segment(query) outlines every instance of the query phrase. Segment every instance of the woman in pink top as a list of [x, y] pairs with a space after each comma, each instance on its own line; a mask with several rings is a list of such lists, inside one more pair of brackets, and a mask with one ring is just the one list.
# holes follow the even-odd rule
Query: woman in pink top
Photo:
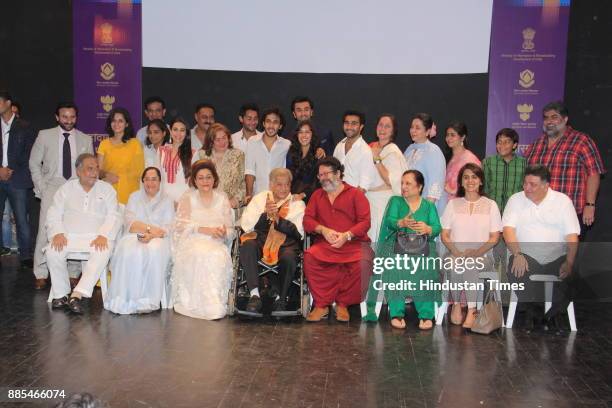
[[456, 121], [451, 123], [447, 126], [445, 139], [448, 149], [446, 154], [447, 158], [447, 163], [445, 183], [445, 195], [446, 197], [444, 205], [439, 208], [443, 211], [446, 203], [456, 197], [458, 187], [457, 178], [459, 171], [466, 163], [474, 163], [481, 167], [481, 162], [474, 153], [467, 149], [467, 143], [468, 129], [464, 122]]
[[159, 148], [160, 169], [162, 176], [162, 191], [176, 203], [185, 191], [189, 190], [189, 186], [187, 181], [190, 175], [192, 160], [195, 153], [191, 146], [190, 138], [188, 132], [189, 127], [183, 119], [177, 118], [170, 123], [171, 144], [167, 144]]
[[[484, 196], [484, 172], [479, 166], [473, 163], [468, 163], [459, 170], [457, 181], [458, 186], [457, 197], [448, 203], [441, 219], [442, 230], [441, 240], [448, 249], [447, 254], [453, 259], [455, 268], [449, 271], [447, 276], [452, 284], [477, 284], [479, 280], [479, 273], [493, 271], [492, 249], [498, 241], [502, 227], [501, 216], [496, 202]], [[466, 328], [471, 328], [475, 319], [477, 290], [465, 290], [450, 288], [454, 302], [450, 318], [453, 324], [462, 324]], [[459, 300], [463, 291], [468, 302], [468, 310], [464, 322]], [[469, 258], [473, 259], [468, 264], [465, 260]], [[470, 263], [474, 267], [467, 267]]]

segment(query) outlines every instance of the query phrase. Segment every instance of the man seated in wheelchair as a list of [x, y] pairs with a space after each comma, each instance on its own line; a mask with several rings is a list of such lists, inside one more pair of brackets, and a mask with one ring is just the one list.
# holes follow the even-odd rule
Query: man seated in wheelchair
[[292, 175], [290, 171], [284, 168], [275, 168], [269, 173], [269, 190], [261, 192], [254, 196], [247, 206], [241, 218], [241, 227], [245, 233], [240, 237], [240, 261], [245, 274], [250, 295], [249, 301], [246, 307], [246, 312], [259, 313], [262, 308], [258, 264], [260, 260], [267, 265], [272, 266], [278, 265], [278, 294], [273, 305], [273, 311], [278, 312], [285, 311], [287, 307], [287, 295], [296, 270], [298, 258], [302, 246], [301, 242], [304, 235], [302, 223], [306, 204], [300, 200], [294, 200], [290, 191], [292, 179]]

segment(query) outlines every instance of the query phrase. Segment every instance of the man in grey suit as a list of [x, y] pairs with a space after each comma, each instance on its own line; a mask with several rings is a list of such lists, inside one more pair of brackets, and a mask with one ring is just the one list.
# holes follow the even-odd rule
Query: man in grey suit
[[60, 102], [56, 109], [56, 119], [59, 126], [40, 131], [32, 148], [29, 162], [29, 166], [34, 186], [34, 193], [41, 201], [39, 227], [37, 235], [33, 269], [36, 280], [35, 289], [44, 289], [49, 273], [42, 250], [48, 244], [47, 235], [45, 231], [46, 217], [48, 209], [52, 203], [55, 193], [66, 181], [77, 177], [75, 166], [75, 162], [78, 156], [83, 153], [93, 153], [92, 137], [81, 132], [75, 128], [78, 113], [78, 109], [73, 102]]

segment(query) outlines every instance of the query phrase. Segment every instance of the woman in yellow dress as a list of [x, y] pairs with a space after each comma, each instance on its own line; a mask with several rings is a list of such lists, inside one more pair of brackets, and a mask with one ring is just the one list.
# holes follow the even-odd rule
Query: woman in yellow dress
[[115, 108], [110, 113], [106, 122], [106, 130], [109, 136], [100, 143], [97, 152], [101, 178], [112, 185], [117, 192], [118, 202], [125, 205], [131, 193], [140, 190], [140, 177], [144, 168], [144, 153], [141, 143], [136, 139], [132, 121], [127, 110], [123, 108]]

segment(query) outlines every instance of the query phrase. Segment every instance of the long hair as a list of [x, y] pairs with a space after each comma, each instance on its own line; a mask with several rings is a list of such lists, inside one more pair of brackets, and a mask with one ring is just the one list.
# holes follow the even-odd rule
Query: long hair
[[185, 138], [178, 150], [178, 154], [183, 168], [185, 178], [189, 178], [191, 171], [191, 163], [193, 155], [191, 145], [191, 137], [189, 129], [190, 129], [186, 121], [181, 118], [174, 118], [170, 123], [170, 130], [175, 123], [180, 123], [184, 125], [186, 130]]

